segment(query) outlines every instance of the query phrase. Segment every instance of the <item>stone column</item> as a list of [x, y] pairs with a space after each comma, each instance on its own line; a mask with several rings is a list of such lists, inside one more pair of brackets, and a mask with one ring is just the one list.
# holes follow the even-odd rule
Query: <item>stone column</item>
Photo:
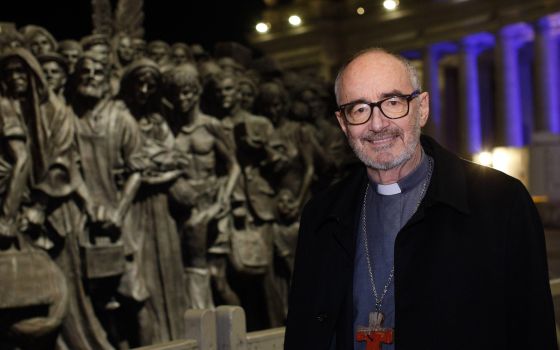
[[535, 132], [541, 132], [560, 133], [560, 52], [559, 48], [560, 36], [560, 13], [541, 18], [535, 24], [535, 63], [536, 83], [535, 88], [536, 92], [535, 97], [536, 108], [535, 123]]
[[530, 26], [522, 23], [505, 26], [499, 30], [498, 37], [496, 54], [497, 90], [497, 99], [496, 103], [497, 111], [497, 123], [496, 127], [498, 143], [502, 145], [520, 147], [525, 144], [523, 133], [522, 102], [523, 96], [521, 96], [519, 70], [518, 51], [521, 45], [533, 39], [533, 32]]
[[460, 90], [461, 94], [460, 103], [461, 108], [460, 127], [461, 142], [460, 143], [461, 153], [476, 153], [482, 151], [482, 128], [479, 81], [478, 62], [478, 57], [481, 52], [494, 46], [494, 37], [488, 33], [478, 33], [464, 37], [461, 41], [460, 68]]
[[458, 47], [455, 43], [442, 42], [427, 46], [423, 54], [423, 91], [428, 91], [430, 98], [430, 117], [424, 131], [426, 134], [430, 135], [440, 142], [445, 144], [444, 123], [442, 113], [442, 103], [439, 70], [439, 63], [441, 58], [447, 54], [453, 54], [458, 51]]

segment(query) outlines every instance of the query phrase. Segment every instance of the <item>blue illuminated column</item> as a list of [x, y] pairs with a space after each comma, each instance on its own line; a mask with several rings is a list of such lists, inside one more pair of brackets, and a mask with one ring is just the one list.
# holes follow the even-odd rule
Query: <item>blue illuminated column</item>
[[464, 37], [461, 41], [460, 68], [461, 110], [460, 122], [461, 134], [461, 149], [470, 153], [476, 153], [482, 151], [482, 131], [481, 114], [478, 63], [478, 55], [485, 50], [494, 46], [495, 41], [493, 35], [486, 33], [478, 33]]
[[430, 115], [426, 132], [441, 142], [445, 143], [444, 124], [442, 117], [442, 106], [440, 86], [439, 68], [439, 64], [442, 57], [449, 54], [454, 54], [458, 52], [458, 47], [455, 43], [447, 42], [441, 42], [427, 46], [424, 52], [423, 59], [423, 90], [429, 92], [430, 98]]
[[523, 146], [528, 140], [524, 140], [523, 131], [522, 101], [523, 97], [521, 94], [518, 52], [520, 47], [529, 41], [533, 41], [533, 31], [531, 27], [524, 23], [519, 23], [503, 27], [499, 32], [497, 46], [497, 88], [498, 95], [497, 107], [498, 111], [497, 120], [498, 139], [503, 145], [519, 147]]
[[535, 96], [537, 107], [535, 131], [542, 131], [554, 133], [560, 133], [560, 57], [559, 43], [560, 37], [560, 13], [556, 13], [545, 17], [538, 20], [535, 25], [536, 32], [535, 39], [535, 50], [536, 56], [535, 67], [537, 75], [536, 88], [536, 96]]

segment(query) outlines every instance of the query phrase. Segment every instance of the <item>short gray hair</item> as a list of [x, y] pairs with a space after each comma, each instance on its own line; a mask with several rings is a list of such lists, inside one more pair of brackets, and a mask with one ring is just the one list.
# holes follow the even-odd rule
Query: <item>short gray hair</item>
[[421, 85], [416, 68], [412, 65], [410, 61], [400, 55], [392, 53], [382, 48], [377, 47], [373, 47], [362, 50], [355, 54], [342, 65], [339, 70], [336, 77], [334, 85], [334, 90], [336, 98], [337, 103], [339, 102], [340, 92], [340, 84], [342, 76], [347, 67], [355, 60], [361, 56], [366, 54], [373, 53], [383, 53], [388, 55], [394, 58], [403, 64], [406, 70], [410, 80], [413, 89], [421, 91]]

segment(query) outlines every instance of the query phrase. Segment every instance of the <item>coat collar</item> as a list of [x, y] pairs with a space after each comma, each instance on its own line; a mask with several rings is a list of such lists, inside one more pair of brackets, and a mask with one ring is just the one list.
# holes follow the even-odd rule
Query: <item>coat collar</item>
[[428, 136], [421, 135], [421, 143], [424, 151], [434, 159], [434, 169], [425, 201], [428, 206], [432, 205], [438, 202], [448, 205], [463, 213], [469, 214], [467, 186], [464, 166], [459, 158], [439, 145], [435, 140]]

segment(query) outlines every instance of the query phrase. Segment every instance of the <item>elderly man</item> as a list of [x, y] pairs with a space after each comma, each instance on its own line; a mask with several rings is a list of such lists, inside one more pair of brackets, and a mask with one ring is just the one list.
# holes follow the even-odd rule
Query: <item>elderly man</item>
[[338, 107], [336, 116], [354, 151], [364, 165], [349, 176], [308, 203], [302, 215], [286, 332], [285, 349], [447, 349], [557, 349], [552, 302], [548, 280], [543, 228], [530, 196], [519, 181], [504, 174], [460, 159], [420, 133], [429, 116], [429, 95], [421, 90], [415, 70], [405, 59], [380, 49], [369, 49], [356, 55], [341, 69], [335, 84]]
[[[86, 52], [77, 63], [73, 83], [70, 87], [74, 95], [69, 96], [69, 102], [77, 117], [75, 122], [77, 143], [80, 155], [80, 163], [87, 192], [83, 194], [86, 205], [89, 209], [90, 222], [87, 235], [88, 244], [84, 244], [86, 264], [86, 275], [93, 290], [91, 294], [99, 317], [105, 320], [104, 325], [109, 331], [109, 338], [115, 344], [121, 341], [110, 324], [114, 311], [120, 306], [118, 301], [125, 297], [141, 303], [148, 298], [148, 294], [142, 276], [129, 275], [137, 271], [137, 254], [139, 247], [131, 230], [133, 221], [129, 210], [141, 182], [140, 172], [143, 168], [143, 162], [140, 156], [142, 137], [138, 124], [122, 101], [112, 99], [109, 94], [109, 68], [103, 57], [92, 52]], [[109, 254], [110, 258], [101, 258], [96, 253]], [[126, 254], [126, 270], [124, 256]], [[118, 292], [115, 284], [119, 284]]]

